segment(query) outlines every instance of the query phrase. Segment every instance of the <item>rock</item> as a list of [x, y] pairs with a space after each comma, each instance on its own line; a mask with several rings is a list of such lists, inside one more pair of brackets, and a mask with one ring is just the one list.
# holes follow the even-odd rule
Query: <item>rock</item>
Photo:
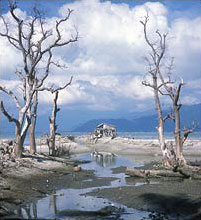
[[76, 165], [76, 166], [73, 167], [73, 171], [76, 172], [77, 172], [81, 171], [81, 167]]

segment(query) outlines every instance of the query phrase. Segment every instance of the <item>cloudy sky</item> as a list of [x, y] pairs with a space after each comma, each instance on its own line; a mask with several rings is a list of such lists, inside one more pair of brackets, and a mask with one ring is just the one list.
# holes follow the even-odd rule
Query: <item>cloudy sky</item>
[[[46, 24], [50, 27], [57, 19], [65, 16], [69, 7], [74, 11], [69, 21], [62, 29], [62, 35], [68, 37], [69, 33], [74, 35], [74, 26], [79, 32], [79, 40], [77, 43], [55, 50], [54, 59], [69, 67], [66, 69], [52, 69], [50, 76], [47, 83], [54, 83], [58, 85], [62, 85], [73, 75], [74, 79], [72, 85], [60, 93], [59, 99], [59, 103], [62, 107], [71, 118], [72, 124], [78, 123], [76, 120], [93, 117], [100, 118], [110, 117], [111, 118], [123, 117], [136, 112], [144, 112], [154, 109], [153, 102], [153, 95], [151, 90], [141, 85], [147, 71], [145, 59], [149, 51], [145, 43], [142, 26], [139, 21], [142, 20], [148, 11], [150, 17], [148, 25], [148, 32], [153, 40], [154, 36], [153, 33], [158, 29], [162, 33], [168, 32], [168, 42], [166, 58], [174, 56], [174, 79], [179, 80], [181, 76], [186, 83], [182, 93], [181, 101], [185, 104], [194, 104], [201, 103], [201, 5], [200, 1], [190, 1], [186, 0], [170, 1], [147, 1], [139, 0], [133, 1], [129, 0], [125, 1], [116, 0], [112, 1], [88, 0], [66, 1], [62, 0], [54, 1], [18, 1], [19, 8], [18, 13], [25, 19], [29, 18], [31, 8], [35, 4], [46, 13]], [[21, 60], [21, 55], [9, 45], [5, 39], [0, 38], [0, 70], [1, 84], [13, 89], [18, 93], [17, 87], [19, 83], [13, 72], [20, 66]], [[41, 114], [45, 114], [48, 111], [52, 98], [50, 94], [40, 93]], [[10, 20], [10, 16], [7, 10], [6, 1], [2, 1], [2, 12]], [[163, 98], [162, 102], [164, 106], [169, 106], [168, 100]], [[12, 103], [8, 104], [10, 109], [12, 109]]]

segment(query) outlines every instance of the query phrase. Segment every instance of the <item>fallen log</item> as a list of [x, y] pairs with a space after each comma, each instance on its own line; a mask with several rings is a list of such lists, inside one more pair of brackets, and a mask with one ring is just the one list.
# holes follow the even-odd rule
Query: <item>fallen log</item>
[[54, 161], [56, 162], [63, 163], [68, 165], [81, 164], [88, 163], [91, 161], [85, 160], [73, 160], [69, 158], [56, 157], [50, 156], [43, 154], [37, 154], [33, 155], [29, 154], [25, 154], [24, 157], [26, 158], [30, 158], [40, 160], [41, 163], [44, 160]]
[[31, 189], [35, 191], [40, 193], [41, 194], [47, 195], [47, 192], [41, 190], [33, 187]]
[[140, 169], [140, 170], [133, 167], [127, 167], [125, 173], [126, 174], [133, 177], [144, 178], [153, 178], [170, 177], [175, 177], [186, 178], [197, 179], [201, 179], [201, 173], [194, 172], [193, 170], [189, 171], [189, 169], [187, 170], [184, 169], [186, 168], [181, 169], [183, 168], [172, 169], [174, 170], [167, 169], [153, 170], [155, 169], [150, 170], [146, 170]]
[[189, 170], [184, 169], [186, 168], [181, 169], [183, 168], [179, 168], [179, 166], [177, 166], [173, 168], [173, 172], [177, 172], [181, 174], [184, 178], [190, 178], [193, 174], [191, 171], [189, 174]]
[[170, 170], [142, 170], [141, 168], [141, 170], [131, 167], [127, 167], [125, 173], [130, 176], [144, 178], [152, 178], [169, 177], [182, 177], [182, 175], [180, 173], [174, 172]]
[[70, 160], [72, 159], [65, 158], [55, 157], [42, 154], [37, 154], [33, 155], [29, 154], [24, 154], [24, 158], [30, 158], [38, 160], [41, 162], [44, 160], [56, 161], [56, 162], [68, 164], [74, 164], [74, 161]]

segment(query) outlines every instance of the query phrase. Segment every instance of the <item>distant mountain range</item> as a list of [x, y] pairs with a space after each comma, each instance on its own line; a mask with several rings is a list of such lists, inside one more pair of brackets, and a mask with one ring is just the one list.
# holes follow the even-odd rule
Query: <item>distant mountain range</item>
[[[145, 113], [139, 113], [139, 117], [137, 117], [137, 113], [129, 115], [131, 116], [126, 115], [125, 118], [118, 118], [112, 119], [108, 114], [106, 118], [101, 119], [97, 117], [102, 114], [99, 112], [94, 112], [94, 115], [83, 114], [82, 118], [77, 117], [73, 117], [72, 113], [67, 112], [63, 110], [63, 111], [59, 112], [57, 121], [58, 127], [58, 132], [62, 133], [69, 132], [92, 132], [97, 125], [104, 122], [117, 126], [117, 132], [155, 132], [155, 128], [157, 125], [157, 115], [149, 112]], [[182, 106], [181, 111], [181, 129], [185, 126], [191, 127], [193, 122], [194, 121], [198, 123], [199, 128], [201, 124], [201, 104], [196, 105]], [[2, 114], [0, 114], [0, 137], [10, 136], [14, 134], [14, 123], [9, 123], [5, 117], [2, 117]], [[36, 131], [36, 135], [49, 132], [49, 123], [48, 118], [49, 114], [38, 116]], [[166, 131], [172, 131], [174, 125], [171, 120], [167, 120], [165, 124]], [[76, 126], [71, 126], [71, 130], [69, 125], [73, 123], [82, 123]], [[85, 117], [86, 122], [83, 122], [83, 117]], [[93, 117], [96, 119], [91, 119]]]
[[[118, 131], [121, 132], [154, 132], [157, 125], [157, 115], [155, 114], [153, 115], [143, 116], [138, 118], [132, 119], [125, 119], [121, 118], [117, 119], [96, 119], [90, 120], [77, 127], [72, 131], [77, 132], [89, 132], [93, 131], [96, 126], [101, 123], [107, 123], [112, 124], [116, 126]], [[197, 104], [197, 105], [186, 106], [182, 106], [181, 111], [181, 129], [185, 126], [190, 128], [190, 126], [191, 128], [194, 121], [198, 124], [198, 130], [201, 124], [201, 104]], [[172, 120], [168, 119], [165, 124], [165, 127], [166, 131], [172, 131], [174, 127], [174, 124]]]

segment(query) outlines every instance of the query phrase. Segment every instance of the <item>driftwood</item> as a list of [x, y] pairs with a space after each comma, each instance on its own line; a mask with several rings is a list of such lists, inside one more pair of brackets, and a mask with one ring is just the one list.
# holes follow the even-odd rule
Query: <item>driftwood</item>
[[48, 160], [57, 162], [62, 163], [69, 165], [79, 164], [88, 163], [91, 161], [85, 160], [73, 160], [69, 158], [67, 158], [55, 157], [42, 154], [41, 155], [39, 154], [32, 155], [30, 154], [25, 154], [24, 157], [27, 158], [31, 158], [40, 160], [42, 162], [44, 160]]
[[130, 176], [142, 178], [152, 178], [171, 177], [179, 177], [183, 178], [200, 179], [201, 181], [201, 173], [200, 169], [193, 168], [191, 167], [181, 168], [177, 167], [171, 170], [172, 169], [166, 169], [154, 170], [156, 169], [147, 170], [139, 169], [141, 170], [131, 167], [127, 167], [125, 173]]
[[44, 156], [44, 160], [49, 160], [58, 162], [63, 163], [67, 165], [83, 164], [91, 162], [88, 160], [79, 160], [81, 159], [74, 160], [66, 158], [55, 157], [51, 156]]
[[35, 191], [41, 193], [39, 194], [43, 194], [47, 195], [47, 192], [41, 190], [33, 187], [31, 189]]

